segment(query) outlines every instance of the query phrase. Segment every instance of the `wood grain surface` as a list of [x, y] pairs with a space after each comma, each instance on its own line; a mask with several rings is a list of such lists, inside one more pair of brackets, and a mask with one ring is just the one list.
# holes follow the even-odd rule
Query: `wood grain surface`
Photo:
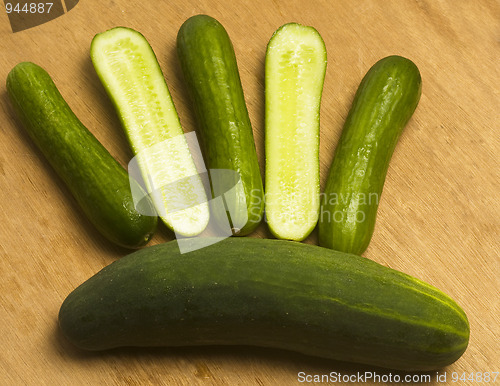
[[[435, 375], [447, 376], [447, 384], [478, 384], [471, 380], [452, 383], [452, 375], [500, 371], [499, 244], [500, 234], [499, 165], [500, 3], [495, 0], [428, 0], [274, 1], [170, 0], [166, 1], [82, 0], [68, 13], [45, 24], [13, 34], [5, 10], [0, 10], [0, 238], [0, 385], [253, 385], [300, 385], [299, 372], [309, 375], [374, 373], [381, 376], [405, 373], [313, 358], [277, 350], [240, 347], [227, 348], [121, 349], [103, 353], [87, 353], [77, 350], [58, 333], [57, 312], [64, 298], [79, 284], [129, 251], [112, 245], [90, 226], [63, 184], [26, 135], [9, 102], [4, 85], [8, 73], [19, 61], [33, 61], [47, 70], [78, 117], [124, 166], [132, 157], [119, 122], [90, 62], [89, 47], [93, 35], [120, 24], [143, 32], [158, 56], [185, 131], [196, 129], [175, 51], [176, 31], [187, 18], [200, 12], [214, 16], [226, 27], [234, 45], [263, 172], [264, 57], [266, 45], [273, 32], [284, 23], [293, 21], [316, 27], [325, 40], [329, 57], [321, 110], [321, 179], [323, 186], [342, 127], [360, 79], [377, 60], [392, 53], [408, 57], [418, 65], [423, 79], [423, 94], [419, 105], [399, 142], [390, 165], [372, 242], [364, 256], [433, 284], [454, 298], [468, 314], [471, 327], [470, 345], [462, 358], [448, 368], [428, 373], [434, 384], [440, 384]], [[172, 234], [162, 225], [151, 243], [156, 244], [172, 239]], [[270, 237], [265, 223], [251, 237]], [[316, 243], [318, 234], [313, 233], [305, 242]]]

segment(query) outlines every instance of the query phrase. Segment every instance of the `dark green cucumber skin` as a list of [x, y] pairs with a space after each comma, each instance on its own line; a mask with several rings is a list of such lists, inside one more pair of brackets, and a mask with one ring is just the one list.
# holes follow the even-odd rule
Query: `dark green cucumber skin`
[[[64, 300], [59, 313], [59, 323], [63, 333], [74, 345], [87, 350], [102, 350], [126, 346], [249, 345], [285, 349], [315, 356], [405, 370], [427, 370], [440, 368], [456, 361], [466, 349], [469, 336], [469, 325], [465, 313], [452, 299], [435, 288], [407, 275], [361, 257], [307, 244], [278, 240], [250, 238], [228, 238], [211, 246], [180, 255], [176, 240], [142, 249], [113, 263], [79, 286]], [[191, 239], [194, 244], [203, 239]]]
[[[146, 244], [154, 234], [158, 217], [141, 215], [135, 208], [130, 186], [128, 173], [81, 122], [76, 116], [63, 98], [50, 76], [44, 69], [31, 62], [23, 62], [13, 68], [7, 78], [7, 88], [10, 99], [28, 134], [64, 182], [88, 218], [103, 235], [116, 244], [129, 248], [137, 248]], [[154, 213], [151, 201], [144, 200], [140, 203], [147, 206], [148, 213]]]
[[337, 146], [322, 197], [319, 224], [319, 242], [321, 246], [359, 255], [365, 251], [369, 244], [373, 234], [378, 208], [390, 160], [403, 129], [416, 109], [421, 93], [421, 78], [418, 68], [411, 60], [398, 56], [389, 56], [377, 62], [364, 77], [358, 89], [342, 131], [341, 137]]
[[244, 190], [247, 209], [242, 209], [247, 215], [248, 219], [245, 225], [241, 227], [237, 235], [244, 236], [254, 231], [261, 221], [264, 208], [264, 193], [252, 128], [245, 101], [234, 50], [227, 32], [217, 20], [205, 15], [197, 15], [188, 19], [180, 28], [177, 38], [177, 52], [188, 90], [191, 97], [198, 125], [198, 134], [208, 169], [229, 169], [239, 173]]

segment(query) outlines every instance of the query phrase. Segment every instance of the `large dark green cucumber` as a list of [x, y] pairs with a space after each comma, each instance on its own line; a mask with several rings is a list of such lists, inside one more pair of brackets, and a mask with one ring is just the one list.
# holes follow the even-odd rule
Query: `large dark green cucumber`
[[399, 56], [391, 56], [378, 61], [367, 73], [359, 86], [342, 132], [329, 173], [324, 193], [321, 198], [321, 206], [319, 224], [319, 242], [321, 246], [356, 254], [362, 254], [368, 246], [373, 233], [377, 211], [391, 157], [401, 133], [417, 106], [421, 93], [421, 77], [418, 69], [412, 61]]
[[[226, 203], [233, 229], [233, 233], [241, 236], [251, 233], [259, 224], [262, 218], [264, 207], [264, 198], [263, 185], [258, 162], [252, 129], [245, 101], [233, 46], [225, 29], [217, 20], [205, 15], [197, 15], [190, 18], [181, 26], [177, 38], [177, 51], [187, 87], [192, 98], [194, 110], [198, 121], [198, 132], [207, 167], [209, 170], [226, 169], [237, 173], [216, 174], [217, 181], [211, 181], [217, 184], [216, 190], [223, 192], [232, 188], [235, 183], [233, 176], [239, 176], [241, 184], [237, 184], [231, 197], [225, 195]], [[215, 218], [220, 214], [214, 213]]]
[[465, 313], [452, 299], [435, 288], [417, 279], [364, 258], [316, 246], [288, 241], [250, 238], [229, 238], [203, 249], [204, 239], [192, 239], [194, 251], [181, 255], [176, 241], [142, 249], [111, 264], [74, 290], [65, 300], [59, 312], [59, 323], [64, 335], [79, 348], [90, 350], [101, 350], [124, 346], [251, 345], [286, 349], [316, 356], [406, 370], [430, 370], [449, 365], [461, 356], [468, 344], [469, 326]]
[[[38, 65], [28, 62], [23, 62], [14, 67], [7, 77], [7, 91], [13, 105], [29, 135], [67, 186], [89, 219], [104, 236], [119, 245], [131, 248], [135, 248], [145, 245], [151, 238], [156, 228], [157, 217], [141, 215], [135, 208], [128, 173], [78, 119], [61, 95], [48, 73]], [[154, 208], [148, 198], [140, 202], [143, 207], [140, 213], [154, 213]]]

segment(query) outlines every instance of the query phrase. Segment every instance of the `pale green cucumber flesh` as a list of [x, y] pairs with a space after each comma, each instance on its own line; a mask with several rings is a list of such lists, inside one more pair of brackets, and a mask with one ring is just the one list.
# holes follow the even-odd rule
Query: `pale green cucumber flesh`
[[303, 240], [316, 227], [319, 211], [319, 129], [321, 97], [326, 68], [326, 49], [320, 34], [313, 28], [293, 23], [283, 26], [275, 32], [269, 43], [266, 56], [265, 83], [266, 113], [265, 117], [266, 187], [266, 219], [272, 233], [280, 239]]
[[163, 75], [153, 51], [146, 39], [140, 33], [128, 28], [118, 27], [96, 35], [91, 46], [91, 57], [97, 73], [115, 106], [143, 176], [144, 182], [153, 199], [159, 215], [168, 227], [183, 236], [193, 236], [199, 234], [206, 228], [209, 218], [209, 210], [204, 188], [186, 140], [174, 105]]
[[469, 325], [465, 313], [452, 299], [434, 287], [419, 280], [361, 257], [302, 243], [279, 240], [247, 238], [228, 238], [203, 249], [203, 238], [191, 239], [194, 251], [181, 255], [176, 241], [150, 247], [124, 257], [107, 267], [73, 291], [66, 299], [60, 309], [59, 322], [64, 335], [72, 342], [83, 349], [100, 350], [123, 346], [252, 345], [293, 350], [310, 355], [406, 370], [431, 370], [448, 365], [458, 359], [466, 349], [469, 337]]

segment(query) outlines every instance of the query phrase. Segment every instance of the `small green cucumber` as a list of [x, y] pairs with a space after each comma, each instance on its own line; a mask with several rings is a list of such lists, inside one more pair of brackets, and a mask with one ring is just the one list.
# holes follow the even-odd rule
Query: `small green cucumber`
[[319, 213], [320, 182], [319, 175], [319, 136], [320, 106], [327, 61], [325, 45], [320, 35], [314, 28], [290, 22], [279, 28], [270, 39], [267, 49], [265, 64], [265, 132], [266, 167], [265, 179], [266, 195], [265, 211], [267, 223], [272, 233], [278, 238], [300, 241], [306, 238], [317, 224]]
[[369, 245], [374, 229], [377, 211], [391, 157], [402, 131], [417, 107], [421, 93], [421, 77], [417, 67], [411, 60], [398, 56], [389, 56], [379, 61], [370, 69], [361, 82], [343, 128], [340, 140], [337, 146], [321, 200], [319, 227], [319, 242], [321, 246], [359, 255], [363, 253]]
[[134, 180], [130, 180], [127, 172], [110, 154], [75, 115], [62, 96], [48, 73], [38, 65], [30, 62], [23, 62], [13, 68], [7, 78], [7, 92], [16, 111], [29, 135], [64, 182], [88, 218], [102, 234], [115, 243], [124, 247], [137, 248], [146, 244], [152, 237], [156, 228], [157, 216], [144, 216], [140, 213], [154, 210], [151, 202], [147, 199], [140, 202], [142, 210], [136, 210], [130, 186], [136, 184], [135, 190], [141, 188]]
[[[196, 15], [185, 21], [178, 32], [177, 41], [177, 52], [188, 90], [191, 96], [198, 125], [198, 131], [208, 171], [229, 170], [234, 172], [225, 174], [217, 172], [217, 182], [212, 178], [212, 189], [224, 192], [234, 187], [232, 195], [225, 194], [227, 213], [213, 213], [214, 217], [225, 216], [217, 221], [223, 223], [230, 219], [234, 234], [241, 236], [251, 233], [261, 222], [264, 206], [264, 193], [251, 124], [245, 101], [233, 46], [225, 29], [217, 20], [205, 15]], [[234, 175], [240, 180], [235, 180]]]
[[181, 254], [176, 240], [140, 250], [116, 261], [79, 286], [64, 300], [59, 313], [59, 325], [64, 335], [75, 345], [85, 350], [102, 350], [126, 346], [248, 345], [286, 349], [310, 355], [410, 371], [439, 369], [456, 361], [467, 348], [469, 336], [469, 323], [464, 311], [449, 297], [431, 285], [365, 258], [307, 244], [281, 240], [249, 238], [228, 238], [206, 247], [202, 238], [186, 240], [192, 244], [192, 252]]
[[204, 231], [209, 222], [209, 208], [202, 180], [198, 173], [167, 85], [152, 48], [142, 34], [130, 28], [117, 27], [94, 36], [91, 46], [91, 58], [97, 73], [115, 107], [135, 156], [146, 187], [152, 198], [160, 217], [167, 226], [181, 236], [194, 236]]

